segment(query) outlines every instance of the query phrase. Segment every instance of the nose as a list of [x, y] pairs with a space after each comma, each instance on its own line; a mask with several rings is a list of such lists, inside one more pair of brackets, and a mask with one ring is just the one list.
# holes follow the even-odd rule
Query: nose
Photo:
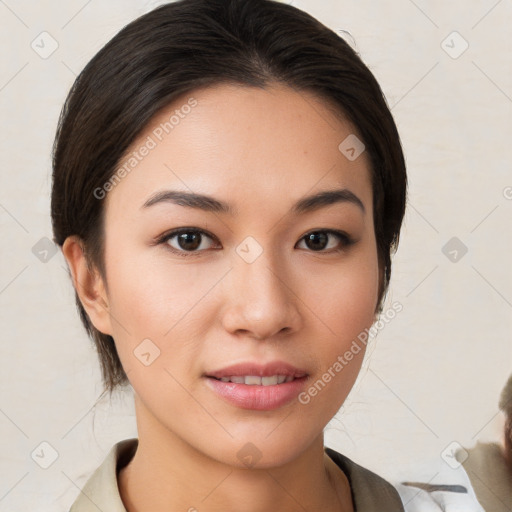
[[281, 335], [288, 335], [299, 330], [301, 325], [301, 317], [299, 308], [300, 300], [296, 291], [297, 286], [290, 273], [285, 271], [285, 266], [283, 262], [277, 263], [268, 250], [263, 252], [252, 264], [247, 262], [235, 253], [233, 260], [233, 267], [225, 284], [225, 306], [222, 317], [223, 327], [229, 332], [237, 335], [244, 334], [259, 340], [267, 339]]

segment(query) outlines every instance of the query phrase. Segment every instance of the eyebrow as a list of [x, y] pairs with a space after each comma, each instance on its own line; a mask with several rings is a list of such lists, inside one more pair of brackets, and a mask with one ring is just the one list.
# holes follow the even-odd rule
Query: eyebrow
[[[207, 212], [220, 213], [231, 215], [235, 215], [239, 212], [230, 204], [207, 195], [183, 191], [164, 190], [155, 193], [143, 204], [141, 208], [148, 208], [156, 204], [163, 203], [171, 203], [186, 207], [202, 210]], [[297, 201], [292, 207], [290, 212], [294, 214], [302, 214], [314, 211], [324, 207], [339, 203], [352, 203], [359, 207], [364, 214], [366, 211], [363, 202], [352, 192], [345, 188], [343, 189], [326, 190], [315, 194], [304, 197]]]

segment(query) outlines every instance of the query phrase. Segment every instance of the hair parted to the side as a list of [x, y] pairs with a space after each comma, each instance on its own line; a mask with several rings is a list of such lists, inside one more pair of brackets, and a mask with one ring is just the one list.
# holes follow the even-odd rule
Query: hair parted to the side
[[[106, 283], [104, 252], [104, 201], [96, 197], [94, 191], [103, 186], [115, 173], [122, 157], [153, 117], [180, 95], [206, 86], [226, 83], [263, 88], [274, 83], [284, 84], [298, 91], [308, 91], [327, 103], [356, 128], [371, 161], [375, 234], [380, 264], [384, 271], [379, 293], [377, 313], [381, 312], [391, 274], [391, 254], [396, 250], [405, 209], [407, 182], [405, 161], [397, 129], [378, 82], [356, 52], [336, 33], [308, 14], [290, 5], [270, 0], [180, 0], [160, 6], [125, 26], [94, 56], [75, 80], [61, 111], [53, 147], [53, 177], [51, 207], [54, 242], [61, 247], [68, 236], [79, 235], [92, 268], [98, 271]], [[76, 303], [85, 329], [94, 342], [100, 360], [105, 391], [112, 392], [117, 386], [129, 383], [120, 361], [112, 337], [99, 332], [91, 323], [75, 290]]]

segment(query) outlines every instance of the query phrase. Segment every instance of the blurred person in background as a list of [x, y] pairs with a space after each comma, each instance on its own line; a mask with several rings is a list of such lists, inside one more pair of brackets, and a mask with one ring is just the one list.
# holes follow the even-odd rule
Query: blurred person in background
[[[435, 512], [439, 511], [450, 512], [512, 512], [512, 373], [500, 395], [499, 408], [504, 415], [503, 442], [478, 443], [473, 448], [465, 449], [461, 446], [453, 451], [453, 464], [448, 464], [440, 457], [423, 464], [414, 471], [407, 474], [407, 481], [402, 481], [396, 485], [407, 512]], [[432, 478], [425, 476], [433, 474]]]
[[512, 512], [512, 373], [500, 395], [499, 407], [505, 416], [505, 423], [502, 443], [484, 443], [478, 442], [474, 448], [467, 450], [468, 455], [463, 464], [464, 468], [470, 479], [478, 499], [487, 512]]

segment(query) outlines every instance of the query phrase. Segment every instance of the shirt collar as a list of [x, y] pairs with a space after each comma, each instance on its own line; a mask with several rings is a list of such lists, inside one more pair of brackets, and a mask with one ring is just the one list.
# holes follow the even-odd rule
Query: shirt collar
[[404, 507], [402, 501], [398, 492], [394, 486], [381, 477], [367, 469], [357, 464], [347, 457], [330, 448], [325, 447], [325, 451], [329, 456], [345, 474], [349, 480], [355, 512], [404, 512]]
[[138, 443], [138, 438], [131, 438], [120, 441], [113, 446], [102, 463], [94, 472], [88, 480], [70, 509], [70, 512], [127, 512], [121, 499], [118, 487], [117, 475], [118, 471], [128, 463], [135, 453]]

